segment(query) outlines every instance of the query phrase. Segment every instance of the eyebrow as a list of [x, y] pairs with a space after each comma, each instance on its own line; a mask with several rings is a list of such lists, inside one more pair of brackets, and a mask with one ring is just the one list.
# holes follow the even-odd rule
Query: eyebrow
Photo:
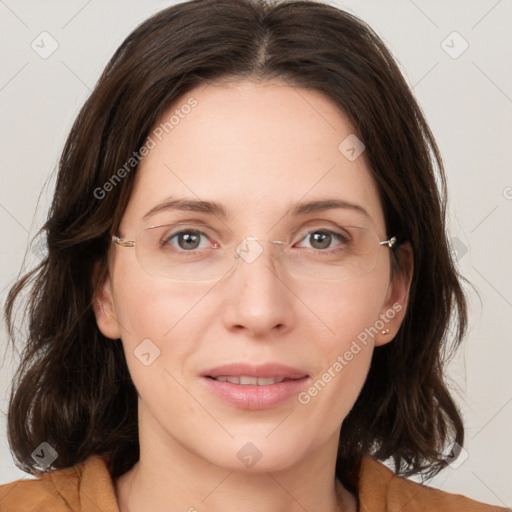
[[306, 202], [297, 203], [290, 209], [289, 214], [293, 216], [297, 216], [333, 209], [349, 209], [354, 210], [362, 214], [366, 217], [371, 220], [371, 216], [369, 214], [362, 206], [339, 199], [326, 199], [322, 200], [317, 200]]
[[[162, 211], [173, 210], [198, 212], [218, 216], [224, 219], [228, 217], [228, 212], [225, 207], [218, 203], [213, 201], [208, 201], [188, 199], [176, 199], [170, 198], [150, 209], [143, 217], [143, 221]], [[348, 209], [356, 211], [362, 214], [370, 220], [373, 220], [370, 215], [362, 206], [339, 199], [322, 199], [296, 203], [289, 207], [288, 214], [295, 217], [328, 210], [333, 209]]]
[[143, 216], [143, 220], [145, 220], [159, 212], [168, 210], [191, 211], [205, 213], [219, 216], [225, 218], [227, 217], [227, 210], [221, 205], [215, 202], [198, 200], [184, 199], [174, 199], [170, 198], [152, 208]]

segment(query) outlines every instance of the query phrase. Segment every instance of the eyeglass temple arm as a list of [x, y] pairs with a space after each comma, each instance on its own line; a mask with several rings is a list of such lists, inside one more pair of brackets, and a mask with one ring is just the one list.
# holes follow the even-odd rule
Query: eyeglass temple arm
[[379, 245], [386, 245], [391, 248], [395, 245], [396, 241], [396, 237], [392, 237], [392, 238], [383, 241], [379, 241]]
[[136, 245], [135, 242], [136, 241], [124, 240], [119, 237], [114, 235], [113, 237], [112, 235], [112, 241], [116, 244], [123, 247], [133, 247]]

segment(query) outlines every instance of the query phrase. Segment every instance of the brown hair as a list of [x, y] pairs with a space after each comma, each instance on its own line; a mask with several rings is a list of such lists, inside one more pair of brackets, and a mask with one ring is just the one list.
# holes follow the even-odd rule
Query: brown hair
[[[152, 127], [175, 100], [198, 85], [221, 79], [279, 79], [296, 86], [318, 90], [334, 101], [348, 117], [358, 137], [366, 144], [365, 156], [381, 193], [387, 231], [413, 247], [414, 268], [407, 312], [395, 340], [375, 349], [368, 378], [352, 410], [342, 424], [336, 472], [343, 483], [351, 487], [348, 476], [364, 454], [382, 460], [393, 459], [397, 473], [434, 475], [446, 465], [441, 454], [450, 440], [463, 444], [464, 430], [460, 414], [443, 379], [444, 356], [455, 351], [463, 338], [467, 321], [465, 298], [447, 241], [445, 227], [446, 186], [441, 156], [424, 117], [389, 51], [369, 26], [351, 14], [317, 1], [193, 0], [167, 8], [146, 21], [130, 34], [113, 56], [74, 123], [62, 154], [53, 202], [44, 228], [49, 253], [38, 267], [19, 280], [11, 290], [5, 308], [10, 338], [14, 338], [15, 305], [22, 291], [31, 285], [28, 303], [29, 334], [9, 404], [8, 437], [17, 464], [25, 471], [36, 473], [30, 453], [44, 440], [59, 452], [53, 468], [69, 467], [96, 453], [108, 456], [113, 477], [124, 474], [138, 459], [137, 394], [129, 374], [120, 340], [108, 340], [99, 332], [91, 304], [95, 288], [106, 275], [110, 236], [117, 230], [133, 186], [136, 166], [104, 194], [96, 194], [146, 141]], [[98, 261], [102, 270], [94, 284], [91, 276]], [[400, 270], [400, 257], [394, 263]]]

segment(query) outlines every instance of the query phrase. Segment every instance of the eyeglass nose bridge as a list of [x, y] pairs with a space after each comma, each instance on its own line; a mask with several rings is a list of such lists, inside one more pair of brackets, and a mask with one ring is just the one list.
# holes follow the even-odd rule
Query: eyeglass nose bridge
[[257, 260], [264, 251], [264, 249], [260, 242], [272, 244], [282, 249], [286, 246], [285, 242], [277, 240], [266, 240], [253, 236], [246, 236], [235, 248], [235, 259], [241, 259], [247, 263], [252, 263]]

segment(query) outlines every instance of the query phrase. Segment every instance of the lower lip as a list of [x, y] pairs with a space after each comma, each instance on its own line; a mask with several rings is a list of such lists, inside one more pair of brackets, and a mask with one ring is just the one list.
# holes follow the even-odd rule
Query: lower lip
[[287, 400], [291, 397], [299, 394], [308, 378], [307, 376], [300, 379], [289, 380], [274, 384], [261, 386], [253, 385], [243, 385], [220, 381], [205, 376], [204, 379], [212, 392], [230, 404], [238, 408], [250, 410], [260, 410], [273, 407]]

